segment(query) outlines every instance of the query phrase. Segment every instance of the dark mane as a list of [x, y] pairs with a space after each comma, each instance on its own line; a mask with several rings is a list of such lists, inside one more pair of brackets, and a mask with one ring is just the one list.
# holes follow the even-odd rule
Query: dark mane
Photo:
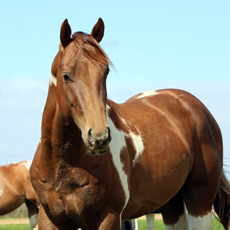
[[101, 64], [113, 66], [112, 62], [110, 60], [107, 55], [98, 43], [92, 36], [82, 32], [77, 32], [72, 35], [72, 37], [77, 47], [81, 49], [83, 55], [94, 62], [95, 65], [98, 65], [99, 62]]

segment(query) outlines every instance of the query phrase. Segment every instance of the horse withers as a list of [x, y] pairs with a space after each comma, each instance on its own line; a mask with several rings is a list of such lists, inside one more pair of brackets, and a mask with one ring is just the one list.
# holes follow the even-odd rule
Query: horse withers
[[28, 213], [31, 229], [36, 229], [37, 224], [38, 208], [39, 202], [35, 192], [31, 184], [29, 172], [30, 164], [31, 166], [31, 161], [24, 161], [16, 163], [2, 166], [0, 166], [0, 215], [6, 214], [14, 210], [20, 206], [24, 203], [27, 205]]
[[160, 90], [142, 93], [132, 97], [121, 105], [107, 99], [106, 80], [111, 62], [99, 44], [104, 34], [104, 23], [100, 18], [93, 28], [91, 34], [78, 32], [71, 35], [71, 29], [67, 20], [63, 22], [61, 29], [59, 50], [52, 64], [48, 95], [43, 114], [41, 138], [30, 169], [32, 183], [42, 205], [39, 211], [39, 228], [43, 230], [57, 229], [110, 230], [119, 230], [121, 226], [121, 221], [138, 217], [160, 209], [166, 229], [211, 229], [212, 207], [214, 207], [225, 229], [229, 229], [229, 194], [230, 188], [223, 171], [223, 150], [221, 132], [216, 121], [208, 110], [197, 98], [185, 91], [173, 89]]

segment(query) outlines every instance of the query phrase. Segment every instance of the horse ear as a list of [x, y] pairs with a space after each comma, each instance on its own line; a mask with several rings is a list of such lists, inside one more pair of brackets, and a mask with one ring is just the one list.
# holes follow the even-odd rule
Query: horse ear
[[91, 34], [98, 43], [101, 41], [104, 35], [104, 28], [105, 28], [103, 20], [100, 17], [97, 22], [94, 26], [91, 32]]
[[65, 19], [62, 24], [61, 28], [60, 37], [61, 43], [64, 48], [67, 47], [72, 40], [71, 35], [71, 28], [69, 24], [67, 19]]

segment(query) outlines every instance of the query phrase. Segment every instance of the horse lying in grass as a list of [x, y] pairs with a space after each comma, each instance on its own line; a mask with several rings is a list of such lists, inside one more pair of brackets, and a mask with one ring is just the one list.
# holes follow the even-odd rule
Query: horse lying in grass
[[28, 213], [31, 229], [35, 229], [37, 225], [38, 207], [39, 203], [35, 192], [31, 184], [29, 172], [30, 164], [31, 166], [31, 161], [24, 161], [16, 163], [2, 166], [0, 166], [0, 215], [6, 214], [14, 210], [20, 206], [24, 203], [27, 205]]
[[67, 19], [63, 23], [61, 29], [59, 50], [52, 64], [49, 91], [43, 114], [41, 138], [30, 169], [32, 183], [42, 205], [39, 212], [39, 226], [41, 230], [60, 229], [74, 230], [78, 228], [85, 230], [121, 230], [121, 221], [138, 217], [160, 209], [166, 229], [211, 229], [212, 207], [214, 207], [225, 229], [229, 229], [230, 187], [223, 171], [223, 148], [220, 128], [208, 109], [194, 96], [185, 91], [174, 89], [160, 90], [142, 93], [132, 97], [122, 104], [118, 104], [107, 98], [106, 80], [111, 62], [99, 44], [104, 34], [104, 23], [100, 18], [93, 28], [91, 34], [80, 32], [72, 34]]

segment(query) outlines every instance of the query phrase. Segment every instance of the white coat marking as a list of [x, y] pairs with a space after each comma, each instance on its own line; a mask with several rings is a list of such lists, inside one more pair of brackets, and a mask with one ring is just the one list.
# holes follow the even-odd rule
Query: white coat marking
[[206, 230], [211, 229], [212, 221], [212, 214], [210, 211], [209, 213], [201, 217], [197, 217], [189, 215], [188, 214], [189, 230]]
[[4, 195], [3, 194], [3, 191], [4, 187], [1, 183], [0, 186], [0, 196]]
[[[110, 118], [107, 112], [107, 121], [112, 133], [112, 139], [110, 145], [110, 149], [112, 156], [113, 162], [118, 172], [125, 195], [125, 200], [124, 209], [126, 205], [127, 204], [130, 197], [130, 193], [128, 185], [128, 177], [123, 169], [124, 166], [120, 158], [121, 149], [126, 146], [126, 142], [125, 137], [131, 137], [133, 141], [135, 147], [136, 153], [135, 159], [133, 161], [134, 164], [138, 159], [138, 158], [141, 154], [143, 152], [144, 148], [143, 142], [141, 137], [131, 132], [129, 133], [128, 134], [122, 131], [118, 130], [115, 126], [113, 122]], [[111, 109], [107, 106], [107, 111]], [[122, 122], [126, 123], [123, 119]]]
[[179, 218], [178, 222], [172, 225], [170, 225], [164, 224], [166, 230], [186, 230], [188, 229], [188, 225], [187, 218], [186, 214], [184, 214]]
[[54, 86], [57, 86], [57, 78], [51, 73], [50, 78], [50, 82], [49, 80], [50, 87], [53, 83]]
[[143, 141], [140, 135], [137, 135], [133, 133], [130, 133], [129, 135], [132, 139], [133, 143], [135, 147], [136, 153], [135, 157], [133, 161], [133, 167], [135, 164], [138, 160], [141, 154], [143, 153], [144, 147]]
[[[120, 131], [116, 128], [114, 124], [108, 115], [107, 113], [107, 121], [109, 126], [111, 130], [112, 135], [112, 139], [110, 145], [110, 149], [112, 156], [113, 161], [116, 168], [118, 172], [125, 195], [125, 207], [130, 197], [130, 193], [128, 187], [128, 177], [123, 170], [123, 165], [120, 159], [120, 153], [122, 148], [126, 146], [125, 137], [126, 136], [124, 132]], [[109, 109], [109, 107], [106, 108]]]
[[157, 91], [148, 91], [144, 92], [138, 96], [137, 97], [138, 99], [150, 96], [155, 95], [159, 94], [158, 93]]
[[28, 161], [21, 163], [24, 164], [28, 171], [29, 171], [32, 161]]

